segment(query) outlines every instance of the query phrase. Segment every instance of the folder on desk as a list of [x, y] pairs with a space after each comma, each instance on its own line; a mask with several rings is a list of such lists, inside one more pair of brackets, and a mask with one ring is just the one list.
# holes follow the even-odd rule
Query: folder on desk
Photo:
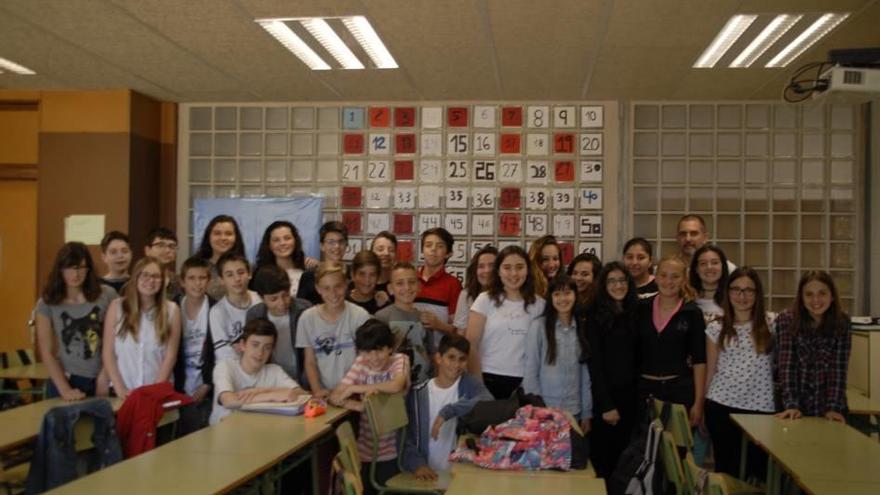
[[241, 411], [250, 412], [295, 416], [303, 414], [307, 402], [311, 399], [311, 395], [303, 395], [291, 402], [260, 402], [241, 405]]

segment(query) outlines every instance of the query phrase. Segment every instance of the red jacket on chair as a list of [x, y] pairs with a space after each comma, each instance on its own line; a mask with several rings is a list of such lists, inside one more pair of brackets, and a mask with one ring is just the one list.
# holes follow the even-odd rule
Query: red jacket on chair
[[129, 458], [150, 450], [155, 447], [155, 440], [157, 426], [166, 410], [163, 406], [167, 402], [179, 400], [181, 406], [192, 403], [192, 399], [187, 395], [176, 392], [170, 382], [164, 382], [136, 388], [132, 391], [123, 404], [117, 414], [117, 434], [122, 444], [125, 457]]

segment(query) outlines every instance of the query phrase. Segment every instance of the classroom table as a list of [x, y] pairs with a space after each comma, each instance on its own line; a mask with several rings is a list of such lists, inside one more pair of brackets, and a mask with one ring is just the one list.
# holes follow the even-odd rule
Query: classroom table
[[501, 476], [520, 475], [537, 476], [560, 477], [596, 478], [596, 473], [591, 463], [586, 469], [566, 471], [548, 470], [522, 471], [498, 470], [483, 468], [470, 463], [462, 462], [450, 462], [450, 471], [452, 475], [463, 474], [467, 475], [471, 474], [483, 476]]
[[219, 493], [231, 491], [264, 474], [269, 481], [276, 480], [288, 470], [306, 460], [311, 460], [313, 481], [313, 493], [317, 494], [318, 459], [315, 454], [321, 437], [333, 437], [333, 423], [342, 420], [349, 412], [343, 409], [328, 408], [328, 412], [319, 418], [310, 418], [251, 413], [234, 413], [216, 425], [206, 428], [161, 446], [147, 453], [119, 463], [60, 487], [54, 492], [92, 494], [106, 491], [108, 487], [124, 486], [126, 495], [178, 492], [184, 493]]
[[477, 472], [453, 472], [451, 481], [445, 495], [513, 494], [578, 495], [603, 495], [607, 494], [604, 480], [599, 478], [579, 476], [568, 476], [561, 472], [559, 476], [539, 475], [532, 471], [526, 472], [505, 471], [505, 476], [486, 475], [482, 469]]
[[848, 422], [861, 431], [868, 435], [876, 433], [880, 433], [880, 400], [873, 398], [869, 398], [860, 391], [852, 388], [847, 388], [847, 399], [849, 412], [848, 417]]
[[826, 487], [826, 482], [865, 484], [874, 487], [874, 493], [880, 493], [880, 444], [845, 424], [814, 417], [808, 417], [795, 420], [783, 420], [771, 415], [734, 414], [730, 417], [744, 431], [740, 475], [744, 474], [747, 443], [750, 439], [769, 454], [767, 481], [768, 493], [779, 493], [781, 486], [781, 470], [788, 472], [796, 483], [806, 490], [811, 492], [811, 483], [819, 483]]
[[[44, 414], [54, 407], [71, 404], [60, 398], [52, 398], [17, 407], [0, 412], [0, 452], [6, 451], [26, 444], [35, 440], [42, 425]], [[117, 398], [110, 398], [111, 405], [116, 412], [121, 406], [123, 402]]]
[[43, 382], [39, 388], [21, 389], [1, 389], [0, 393], [9, 394], [35, 394], [44, 396], [47, 383], [49, 379], [49, 374], [47, 369], [43, 363], [33, 363], [35, 364], [15, 366], [4, 368], [0, 368], [0, 380], [29, 380]]

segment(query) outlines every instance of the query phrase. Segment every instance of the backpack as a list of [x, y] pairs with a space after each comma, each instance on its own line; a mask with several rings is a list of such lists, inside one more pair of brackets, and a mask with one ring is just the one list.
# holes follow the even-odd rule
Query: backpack
[[525, 394], [520, 386], [510, 398], [498, 400], [478, 401], [471, 411], [458, 419], [458, 434], [469, 433], [480, 436], [488, 427], [498, 425], [514, 418], [519, 408], [528, 405], [539, 407], [546, 407], [542, 397], [532, 394]]
[[497, 426], [490, 426], [480, 437], [475, 449], [467, 448], [459, 448], [450, 455], [450, 460], [470, 462], [484, 468], [503, 470], [538, 470], [551, 469], [570, 470], [572, 455], [571, 425], [565, 413], [557, 409], [536, 407], [528, 405], [517, 410], [514, 418]]
[[664, 403], [659, 419], [652, 419], [651, 412], [653, 398], [648, 398], [645, 405], [645, 416], [633, 436], [629, 444], [624, 450], [620, 457], [616, 468], [607, 482], [607, 486], [609, 495], [658, 495], [663, 493], [664, 479], [658, 452], [664, 425], [668, 420], [672, 410], [668, 403]]

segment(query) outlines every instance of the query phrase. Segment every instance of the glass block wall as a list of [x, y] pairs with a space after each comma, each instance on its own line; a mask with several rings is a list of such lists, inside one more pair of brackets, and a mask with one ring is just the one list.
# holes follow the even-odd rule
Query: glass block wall
[[633, 235], [646, 237], [653, 242], [657, 253], [670, 254], [678, 250], [675, 238], [678, 218], [685, 213], [698, 213], [706, 219], [711, 238], [737, 264], [755, 266], [761, 274], [770, 308], [777, 311], [791, 305], [801, 273], [809, 269], [826, 269], [832, 273], [847, 311], [854, 311], [854, 301], [861, 301], [859, 264], [864, 204], [859, 183], [864, 176], [859, 147], [860, 118], [855, 106], [844, 104], [803, 106], [771, 103], [701, 103], [637, 102], [630, 107], [629, 121], [631, 168], [629, 191]]

